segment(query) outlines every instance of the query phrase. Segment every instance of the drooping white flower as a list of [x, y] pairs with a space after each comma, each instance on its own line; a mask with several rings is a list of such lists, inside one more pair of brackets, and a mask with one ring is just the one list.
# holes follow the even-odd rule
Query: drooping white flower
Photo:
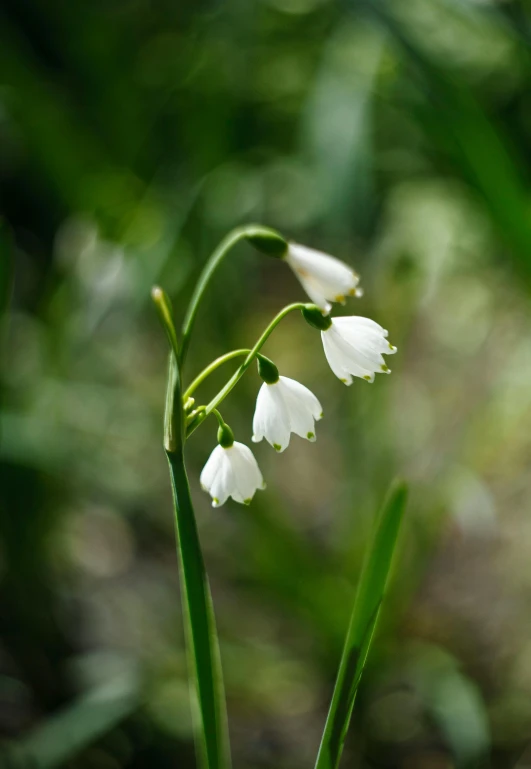
[[201, 487], [211, 495], [213, 507], [218, 507], [224, 504], [230, 495], [237, 502], [250, 504], [256, 490], [266, 488], [256, 460], [249, 447], [241, 443], [235, 441], [228, 448], [218, 444], [207, 461], [201, 473], [200, 479]]
[[359, 277], [352, 268], [338, 259], [322, 252], [294, 243], [289, 243], [284, 258], [299, 280], [311, 300], [324, 312], [328, 313], [331, 309], [331, 302], [345, 303], [346, 296], [361, 296], [363, 292], [358, 286], [359, 282]]
[[398, 349], [387, 341], [388, 332], [373, 320], [358, 316], [332, 318], [329, 328], [321, 331], [325, 355], [334, 374], [343, 382], [349, 386], [352, 382], [352, 376], [359, 377], [373, 383], [375, 373], [390, 373], [382, 354], [394, 354]]
[[315, 441], [315, 421], [321, 419], [323, 415], [321, 405], [317, 398], [308, 388], [296, 381], [281, 375], [275, 383], [264, 382], [258, 394], [255, 412], [253, 420], [253, 442], [259, 442], [264, 438], [279, 452], [283, 451], [289, 444], [291, 432], [311, 441]]

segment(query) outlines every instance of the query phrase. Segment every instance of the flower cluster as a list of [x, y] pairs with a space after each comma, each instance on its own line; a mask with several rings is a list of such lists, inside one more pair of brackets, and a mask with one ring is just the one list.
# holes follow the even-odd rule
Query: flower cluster
[[[329, 313], [333, 302], [345, 303], [347, 297], [358, 297], [362, 295], [358, 275], [348, 266], [334, 257], [291, 242], [278, 254], [291, 268], [314, 304], [300, 306], [303, 315], [309, 324], [320, 331], [325, 355], [332, 371], [344, 384], [351, 385], [354, 376], [373, 383], [376, 373], [391, 373], [382, 356], [395, 353], [397, 349], [387, 340], [388, 332], [372, 319], [358, 316], [330, 318]], [[258, 394], [253, 421], [253, 441], [258, 442], [265, 438], [278, 453], [288, 448], [291, 432], [310, 441], [316, 441], [315, 423], [324, 416], [318, 399], [308, 388], [292, 379], [280, 375], [273, 362], [256, 352], [259, 373], [263, 383]], [[231, 496], [237, 502], [249, 504], [256, 490], [265, 487], [261, 472], [251, 449], [241, 443], [235, 442], [231, 431], [216, 411], [219, 421], [218, 444], [210, 456], [201, 474], [201, 487], [211, 495], [213, 507], [221, 505]]]

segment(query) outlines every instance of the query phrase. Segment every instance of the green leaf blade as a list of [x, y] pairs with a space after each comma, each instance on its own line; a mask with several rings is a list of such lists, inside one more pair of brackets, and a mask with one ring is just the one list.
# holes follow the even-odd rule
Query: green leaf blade
[[339, 763], [357, 692], [371, 645], [389, 578], [393, 558], [407, 497], [407, 486], [402, 483], [395, 483], [388, 494], [378, 521], [373, 542], [365, 561], [357, 591], [329, 711], [318, 754], [315, 769], [337, 769]]
[[190, 665], [199, 707], [199, 721], [196, 732], [197, 749], [205, 769], [229, 769], [231, 764], [224, 690], [217, 634], [209, 585], [199, 541], [182, 451], [168, 452], [174, 498], [177, 535], [177, 545], [179, 560], [183, 601], [183, 611]]

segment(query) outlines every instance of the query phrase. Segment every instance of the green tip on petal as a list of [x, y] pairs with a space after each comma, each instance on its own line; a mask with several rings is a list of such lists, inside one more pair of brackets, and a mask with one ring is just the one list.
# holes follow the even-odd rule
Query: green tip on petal
[[281, 452], [282, 448], [281, 445], [275, 443], [274, 445], [273, 443], [273, 447], [277, 452]]
[[248, 506], [252, 502], [252, 498], [249, 498], [244, 500], [244, 504]]
[[214, 497], [212, 500], [214, 504], [214, 505], [218, 506], [219, 504], [219, 499]]
[[382, 372], [387, 373], [390, 371], [390, 370], [387, 365], [383, 364], [382, 363], [381, 368], [380, 366]]
[[364, 375], [363, 378], [365, 381], [370, 382], [371, 382], [371, 377], [368, 375]]
[[315, 439], [315, 434], [312, 432], [308, 432], [307, 435], [307, 439], [312, 440], [314, 437]]
[[324, 412], [321, 412], [319, 416], [319, 419], [322, 419], [324, 416]]

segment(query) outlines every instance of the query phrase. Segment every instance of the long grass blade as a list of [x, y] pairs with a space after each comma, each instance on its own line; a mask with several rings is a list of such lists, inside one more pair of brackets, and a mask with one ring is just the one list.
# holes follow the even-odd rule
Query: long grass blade
[[197, 737], [197, 744], [199, 755], [207, 769], [226, 769], [230, 764], [224, 691], [219, 654], [219, 648], [210, 591], [199, 540], [182, 453], [178, 451], [168, 454], [175, 506], [178, 552], [180, 565], [184, 615], [191, 666], [195, 680], [195, 688], [199, 702], [200, 720]]
[[386, 500], [379, 518], [373, 542], [365, 561], [357, 591], [329, 711], [316, 762], [316, 769], [334, 769], [338, 767], [357, 692], [380, 612], [387, 585], [396, 544], [407, 496], [407, 489], [404, 483], [397, 483], [392, 487]]
[[196, 747], [200, 763], [207, 769], [229, 769], [231, 763], [224, 691], [218, 640], [209, 584], [201, 548], [184, 459], [183, 434], [182, 394], [179, 368], [173, 355], [170, 360], [165, 417], [165, 446], [169, 464], [173, 495], [178, 558], [180, 570], [187, 648], [195, 692], [197, 696], [199, 713], [193, 712], [196, 736]]

